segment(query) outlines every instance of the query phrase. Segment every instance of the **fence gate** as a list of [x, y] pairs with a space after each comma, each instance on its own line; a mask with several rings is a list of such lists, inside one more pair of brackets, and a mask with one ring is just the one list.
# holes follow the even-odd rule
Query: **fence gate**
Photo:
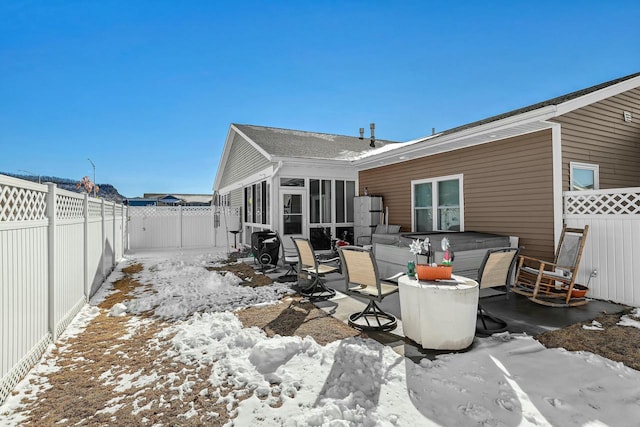
[[206, 206], [145, 206], [143, 207], [129, 207], [128, 225], [129, 239], [129, 248], [134, 249], [191, 248], [222, 246], [227, 246], [225, 219], [239, 217], [239, 210]]

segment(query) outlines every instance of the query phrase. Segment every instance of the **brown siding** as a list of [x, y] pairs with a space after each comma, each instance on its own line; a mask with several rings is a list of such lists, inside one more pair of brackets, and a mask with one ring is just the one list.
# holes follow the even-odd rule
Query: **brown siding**
[[411, 231], [411, 181], [463, 173], [464, 196], [465, 230], [518, 236], [524, 249], [523, 253], [532, 256], [547, 258], [553, 257], [553, 211], [551, 131], [547, 130], [521, 136], [368, 170], [360, 171], [359, 176], [360, 195], [367, 186], [370, 194], [382, 195], [385, 206], [389, 207], [389, 223], [402, 225], [402, 231]]
[[[640, 186], [640, 87], [568, 113], [554, 120], [562, 124], [563, 182], [563, 190], [570, 190], [570, 161], [599, 164], [601, 189]], [[632, 122], [624, 122], [623, 111], [630, 111], [633, 116]]]

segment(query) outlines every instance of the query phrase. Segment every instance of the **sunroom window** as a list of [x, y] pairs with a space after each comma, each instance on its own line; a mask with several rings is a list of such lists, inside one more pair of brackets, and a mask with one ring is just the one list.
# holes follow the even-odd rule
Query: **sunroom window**
[[412, 227], [415, 232], [434, 231], [463, 231], [463, 208], [462, 185], [462, 175], [456, 175], [422, 180], [412, 180], [412, 200], [413, 222]]
[[570, 162], [570, 175], [571, 189], [572, 191], [579, 190], [595, 190], [599, 189], [599, 166], [596, 164], [591, 164], [574, 162]]
[[336, 203], [335, 208], [335, 222], [338, 223], [353, 222], [354, 213], [353, 206], [353, 199], [355, 195], [355, 182], [353, 181], [335, 180], [335, 199]]
[[310, 223], [331, 223], [332, 220], [331, 215], [331, 180], [310, 179], [310, 190], [309, 194], [310, 198]]
[[245, 201], [245, 222], [259, 224], [268, 224], [270, 221], [270, 211], [269, 184], [265, 181], [245, 187], [244, 191]]

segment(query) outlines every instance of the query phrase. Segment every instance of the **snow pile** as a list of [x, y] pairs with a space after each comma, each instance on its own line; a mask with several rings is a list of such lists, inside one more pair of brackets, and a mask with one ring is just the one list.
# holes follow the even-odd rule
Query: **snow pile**
[[593, 319], [590, 325], [582, 325], [582, 328], [586, 330], [603, 331], [604, 331], [604, 329], [601, 323]]
[[587, 352], [570, 352], [560, 349], [546, 349], [531, 337], [505, 334], [477, 341], [468, 353], [440, 355], [435, 361], [424, 360], [418, 365], [371, 339], [350, 338], [320, 347], [311, 337], [268, 337], [257, 328], [245, 329], [232, 313], [203, 313], [167, 329], [164, 333], [177, 332], [173, 339], [173, 348], [168, 355], [189, 364], [214, 367], [209, 380], [214, 388], [225, 384], [239, 390], [220, 399], [231, 406], [236, 405], [234, 425], [278, 425], [301, 426], [340, 425], [381, 425], [414, 426], [439, 425], [618, 425], [621, 413], [640, 415], [639, 372]]
[[220, 255], [210, 254], [191, 255], [187, 254], [165, 254], [163, 258], [133, 258], [137, 262], [141, 262], [144, 267], [143, 271], [132, 276], [139, 282], [149, 286], [151, 290], [142, 288], [137, 291], [133, 300], [125, 302], [127, 311], [134, 314], [140, 314], [154, 309], [155, 315], [165, 319], [185, 319], [190, 315], [197, 312], [218, 312], [237, 309], [261, 303], [277, 301], [286, 295], [294, 292], [290, 285], [276, 282], [270, 285], [253, 288], [241, 285], [242, 279], [231, 273], [222, 274], [216, 271], [209, 271], [204, 267], [211, 266], [212, 262], [221, 259]]
[[624, 326], [634, 327], [640, 329], [640, 308], [635, 308], [629, 315], [623, 315], [617, 325]]
[[[291, 290], [285, 285], [251, 288], [240, 286], [238, 277], [208, 271], [205, 267], [211, 264], [211, 255], [161, 253], [132, 259], [146, 266], [138, 276], [149, 288], [140, 290], [122, 307], [112, 308], [111, 315], [144, 311], [156, 307], [156, 314], [177, 320], [156, 335], [157, 343], [148, 340], [146, 349], [162, 351], [167, 359], [176, 359], [198, 370], [211, 368], [207, 386], [199, 395], [225, 405], [233, 419], [227, 425], [291, 426], [375, 426], [483, 425], [492, 426], [548, 425], [577, 426], [627, 425], [640, 418], [640, 372], [587, 352], [571, 352], [561, 349], [547, 349], [531, 337], [505, 333], [486, 338], [477, 338], [468, 352], [439, 355], [434, 361], [426, 359], [416, 364], [374, 340], [351, 338], [320, 346], [310, 337], [268, 337], [258, 328], [245, 328], [231, 311], [243, 305], [272, 303]], [[154, 371], [132, 371], [123, 376], [112, 369], [95, 379], [124, 394], [134, 387], [156, 387], [162, 380], [174, 394], [160, 397], [160, 408], [194, 388], [193, 377], [180, 378], [173, 372], [163, 379]], [[51, 387], [41, 375], [59, 369], [55, 357], [49, 356], [34, 369], [2, 408], [10, 413], [20, 398], [33, 399], [35, 395], [26, 391]], [[85, 307], [67, 330], [67, 334], [78, 334], [100, 311], [95, 307]], [[133, 316], [126, 323], [125, 340], [134, 337], [151, 319]], [[168, 425], [204, 416], [192, 405], [176, 420], [167, 419]], [[640, 327], [640, 308], [621, 320], [620, 324]], [[101, 409], [109, 414], [123, 404], [115, 397]], [[133, 415], [152, 404], [141, 398], [134, 403]], [[160, 339], [171, 337], [170, 351], [159, 345]], [[20, 415], [10, 415], [1, 421], [18, 424]], [[603, 326], [595, 322], [585, 327], [596, 330]], [[221, 393], [222, 388], [231, 388], [230, 394]], [[213, 420], [218, 414], [207, 413]]]
[[117, 317], [121, 317], [126, 315], [127, 309], [126, 305], [122, 303], [116, 303], [107, 314], [108, 316]]

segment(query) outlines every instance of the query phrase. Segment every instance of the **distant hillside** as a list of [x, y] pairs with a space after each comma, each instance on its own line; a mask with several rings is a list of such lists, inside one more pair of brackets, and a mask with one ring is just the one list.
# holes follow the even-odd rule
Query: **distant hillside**
[[[50, 182], [57, 184], [57, 187], [70, 191], [81, 193], [85, 193], [84, 188], [78, 189], [77, 190], [76, 185], [81, 179], [75, 180], [50, 176], [36, 176], [15, 174], [13, 173], [0, 172], [2, 174], [29, 181], [36, 182], [40, 179], [41, 183]], [[112, 184], [102, 184], [98, 183], [99, 191], [97, 197], [110, 201], [122, 202], [124, 198]]]

